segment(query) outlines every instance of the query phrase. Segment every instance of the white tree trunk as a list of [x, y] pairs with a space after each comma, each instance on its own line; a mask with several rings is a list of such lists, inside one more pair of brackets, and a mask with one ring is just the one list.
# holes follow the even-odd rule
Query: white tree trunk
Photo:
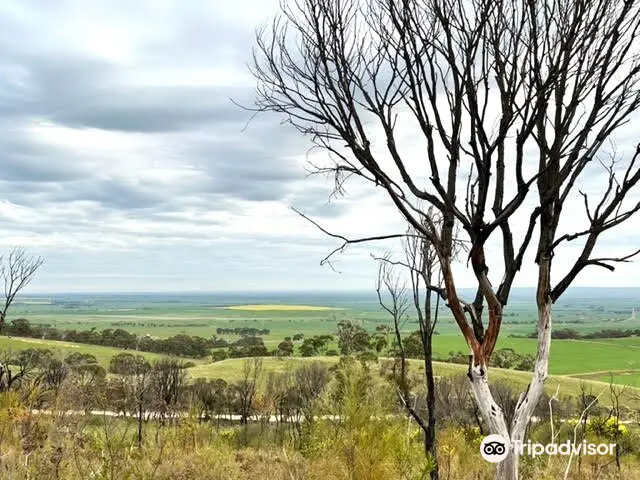
[[496, 480], [518, 480], [518, 470], [519, 456], [514, 450], [513, 446], [515, 442], [523, 442], [526, 428], [533, 414], [535, 408], [544, 390], [544, 383], [548, 374], [548, 364], [551, 342], [552, 304], [550, 299], [538, 306], [538, 317], [537, 324], [538, 342], [533, 377], [526, 391], [521, 394], [515, 410], [513, 421], [509, 428], [506, 423], [502, 409], [496, 403], [489, 389], [486, 366], [482, 365], [472, 367], [470, 371], [471, 387], [479, 409], [491, 433], [500, 435], [510, 443], [510, 453], [496, 468]]

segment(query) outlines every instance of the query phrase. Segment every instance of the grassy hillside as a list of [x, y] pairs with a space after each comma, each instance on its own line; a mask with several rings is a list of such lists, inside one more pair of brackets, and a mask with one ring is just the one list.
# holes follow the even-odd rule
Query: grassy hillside
[[[558, 392], [560, 396], [575, 396], [580, 392], [581, 384], [585, 385], [588, 391], [596, 395], [602, 392], [607, 393], [609, 389], [609, 378], [602, 374], [594, 378], [582, 378], [560, 375], [550, 375], [547, 380], [545, 388], [548, 393], [553, 394], [559, 386]], [[237, 381], [241, 378], [244, 359], [228, 359], [211, 364], [202, 364], [189, 369], [191, 378], [222, 378], [229, 382]], [[272, 371], [284, 371], [295, 368], [302, 363], [317, 360], [325, 362], [332, 365], [338, 362], [338, 357], [280, 358], [265, 357], [263, 361], [263, 369], [265, 373]], [[520, 388], [526, 388], [531, 378], [531, 373], [497, 368], [491, 368], [489, 377], [494, 380], [503, 380], [512, 383]], [[467, 369], [465, 365], [435, 362], [435, 371], [437, 376], [452, 376], [466, 373]], [[624, 403], [629, 406], [640, 407], [640, 388], [628, 387], [623, 395]], [[421, 362], [417, 360], [410, 360], [411, 369], [417, 371], [421, 368]]]
[[[550, 366], [550, 375], [576, 376], [600, 381], [609, 382], [610, 376], [609, 372], [614, 372], [614, 382], [632, 386], [640, 386], [640, 339], [633, 338], [595, 340], [557, 340], [552, 343]], [[0, 350], [5, 351], [32, 348], [48, 348], [64, 355], [74, 351], [94, 354], [101, 364], [108, 365], [110, 358], [124, 350], [116, 348], [38, 339], [0, 337]], [[194, 360], [199, 366], [191, 373], [195, 377], [212, 377], [233, 378], [240, 368], [238, 360], [229, 360], [211, 364], [209, 357], [199, 360]], [[464, 341], [459, 335], [440, 335], [434, 338], [434, 349], [436, 357], [445, 358], [451, 352], [467, 350]], [[535, 353], [535, 339], [505, 337], [499, 341], [497, 348], [511, 348], [522, 353]], [[294, 360], [285, 361], [278, 359], [270, 358], [265, 361], [274, 368], [283, 368], [289, 362], [307, 361], [308, 359], [298, 358]], [[141, 353], [150, 360], [159, 359], [160, 354]], [[335, 357], [325, 357], [326, 361], [335, 362]], [[443, 369], [449, 364], [441, 363]], [[465, 368], [454, 365], [453, 368]], [[518, 375], [527, 375], [523, 371]]]
[[[0, 336], [0, 351], [5, 352], [37, 348], [48, 349], [58, 353], [63, 356], [73, 352], [88, 353], [94, 355], [98, 361], [103, 367], [108, 367], [111, 357], [126, 350], [114, 348], [74, 343], [69, 342], [45, 340], [26, 338], [10, 338]], [[144, 357], [151, 361], [161, 358], [161, 355], [147, 352], [140, 352]]]

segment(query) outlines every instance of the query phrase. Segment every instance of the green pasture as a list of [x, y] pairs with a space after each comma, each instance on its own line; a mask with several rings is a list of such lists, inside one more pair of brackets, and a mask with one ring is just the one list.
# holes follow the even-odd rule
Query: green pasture
[[[592, 371], [629, 369], [640, 368], [640, 350], [634, 346], [630, 339], [618, 339], [621, 341], [613, 340], [604, 341], [596, 340], [553, 340], [552, 344], [549, 370], [551, 374], [563, 375], [585, 373]], [[433, 343], [435, 355], [439, 358], [444, 358], [451, 352], [461, 351], [467, 352], [466, 344], [460, 335], [441, 335], [434, 337]], [[496, 349], [511, 348], [518, 352], [535, 354], [536, 348], [536, 339], [514, 338], [500, 336]]]
[[[27, 318], [32, 324], [43, 324], [62, 329], [123, 329], [139, 334], [149, 334], [155, 337], [165, 337], [181, 334], [195, 335], [209, 338], [216, 334], [216, 329], [249, 327], [271, 330], [263, 339], [268, 348], [273, 349], [286, 337], [298, 334], [309, 336], [336, 333], [338, 322], [345, 320], [357, 322], [371, 332], [379, 325], [391, 325], [389, 317], [375, 301], [332, 297], [311, 302], [293, 297], [276, 301], [270, 297], [211, 302], [206, 297], [192, 298], [176, 296], [137, 297], [115, 295], [96, 299], [85, 297], [62, 299], [33, 299], [15, 302], [8, 319]], [[575, 375], [597, 374], [596, 380], [608, 381], [607, 371], [640, 371], [640, 337], [616, 339], [572, 340], [553, 340], [549, 370], [551, 375]], [[640, 329], [640, 320], [630, 312], [640, 309], [637, 298], [627, 293], [623, 296], [601, 297], [589, 291], [561, 299], [553, 308], [554, 329], [571, 328], [583, 333], [604, 329]], [[535, 304], [529, 294], [518, 293], [507, 305], [501, 333], [497, 348], [512, 348], [520, 353], [535, 353], [536, 339], [516, 338], [534, 331], [536, 314]], [[76, 351], [92, 353], [104, 364], [121, 349], [28, 339], [11, 339], [0, 337], [0, 350], [27, 348], [40, 346], [65, 352]], [[467, 352], [467, 347], [446, 307], [441, 305], [436, 329], [439, 334], [434, 337], [434, 355], [442, 361], [452, 352]], [[207, 376], [217, 374], [233, 365], [232, 361], [210, 364], [209, 359], [202, 359], [192, 374]], [[638, 374], [616, 374], [614, 381], [630, 385], [638, 385]], [[417, 330], [417, 323], [410, 319], [404, 325], [405, 334]], [[228, 341], [237, 340], [236, 335], [221, 335]], [[159, 355], [144, 354], [152, 359]], [[329, 348], [338, 347], [335, 341]], [[297, 341], [296, 352], [301, 343]]]
[[[0, 352], [14, 352], [27, 349], [48, 349], [62, 356], [65, 356], [73, 352], [86, 353], [94, 355], [100, 364], [106, 368], [109, 364], [111, 357], [126, 350], [109, 347], [88, 345], [76, 343], [26, 338], [18, 338], [0, 337]], [[150, 361], [159, 359], [162, 355], [146, 352], [138, 352]]]
[[[309, 336], [335, 332], [338, 321], [352, 319], [347, 311], [334, 311], [262, 310], [252, 311], [212, 308], [206, 309], [200, 308], [169, 311], [153, 308], [145, 309], [135, 313], [123, 312], [108, 312], [90, 313], [86, 312], [34, 313], [27, 315], [20, 315], [14, 312], [13, 318], [26, 317], [31, 323], [48, 325], [60, 329], [70, 329], [81, 330], [93, 328], [99, 330], [120, 328], [138, 334], [149, 334], [155, 337], [166, 337], [182, 334], [196, 335], [208, 338], [216, 334], [216, 328], [239, 328], [246, 327], [270, 330], [270, 334], [263, 337], [267, 346], [275, 346], [285, 337], [300, 333]], [[222, 338], [230, 339], [237, 338], [232, 335], [221, 335]], [[374, 324], [378, 322], [368, 321]]]
[[575, 377], [590, 380], [595, 380], [605, 382], [612, 382], [621, 385], [640, 388], [640, 370], [628, 370], [630, 371], [620, 370], [621, 371], [596, 372], [584, 375], [577, 376]]
[[[552, 344], [549, 370], [551, 374], [564, 375], [573, 375], [604, 371], [640, 369], [640, 338], [624, 338], [620, 339], [571, 340], [554, 340]], [[80, 351], [94, 354], [103, 362], [107, 362], [110, 357], [122, 350], [116, 348], [34, 339], [23, 339], [0, 337], [0, 350], [39, 347], [66, 351]], [[451, 334], [434, 336], [434, 354], [437, 359], [443, 360], [452, 352], [467, 352], [466, 344], [460, 334]], [[496, 348], [511, 348], [521, 353], [535, 354], [537, 342], [533, 339], [502, 336]], [[291, 336], [297, 332], [302, 332], [307, 336], [335, 332], [332, 327], [321, 329], [316, 326], [316, 330], [297, 328], [289, 331], [283, 330], [264, 337], [268, 347], [273, 348], [286, 336]], [[230, 341], [238, 337], [225, 335]], [[198, 363], [206, 363], [209, 359], [203, 359]], [[149, 354], [150, 359], [159, 355]], [[337, 348], [336, 342], [330, 348]], [[294, 342], [298, 347], [301, 342]]]
[[[634, 348], [640, 350], [640, 337], [625, 337], [627, 338], [607, 339], [594, 339], [594, 341], [605, 343], [609, 343], [621, 346], [624, 346], [628, 348]], [[640, 329], [640, 326], [635, 327]]]
[[[240, 358], [235, 358], [207, 364], [202, 364], [189, 369], [190, 378], [222, 378], [228, 381], [235, 381], [242, 378], [244, 359]], [[316, 361], [321, 361], [329, 365], [334, 365], [339, 361], [339, 357], [299, 357], [287, 358], [263, 357], [263, 372], [280, 372], [296, 368], [300, 365]]]
[[[390, 318], [375, 301], [361, 301], [326, 298], [322, 303], [310, 304], [292, 298], [277, 304], [266, 297], [259, 302], [219, 304], [206, 304], [206, 297], [199, 299], [160, 297], [151, 299], [120, 297], [116, 295], [96, 300], [58, 301], [43, 299], [15, 301], [8, 319], [24, 317], [35, 323], [44, 324], [63, 329], [112, 329], [119, 328], [156, 337], [165, 337], [183, 333], [207, 337], [215, 334], [216, 328], [252, 327], [271, 330], [271, 334], [265, 337], [265, 342], [275, 347], [284, 337], [300, 333], [311, 335], [332, 333], [340, 320], [350, 320], [361, 323], [365, 328], [372, 330], [379, 324], [390, 324]], [[634, 320], [631, 314], [632, 308], [638, 308], [637, 301], [608, 298], [566, 298], [554, 305], [554, 328], [572, 328], [584, 333], [605, 328], [640, 328], [640, 319]], [[535, 330], [536, 309], [533, 297], [518, 295], [506, 307], [502, 330], [503, 335], [525, 335]], [[443, 335], [459, 333], [447, 306], [441, 305], [436, 330]], [[415, 320], [408, 320], [405, 326], [407, 332], [418, 329]]]

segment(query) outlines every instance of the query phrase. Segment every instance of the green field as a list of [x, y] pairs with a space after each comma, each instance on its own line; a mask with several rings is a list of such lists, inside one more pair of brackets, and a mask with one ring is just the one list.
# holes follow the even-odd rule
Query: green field
[[[296, 333], [302, 333], [307, 336], [334, 332], [337, 323], [342, 320], [352, 319], [354, 315], [352, 311], [322, 308], [317, 310], [280, 309], [276, 310], [252, 309], [245, 307], [238, 309], [215, 307], [206, 308], [198, 307], [180, 309], [176, 308], [166, 309], [154, 307], [144, 307], [135, 312], [109, 311], [96, 312], [89, 309], [74, 311], [62, 310], [54, 313], [42, 307], [35, 311], [19, 311], [13, 313], [12, 318], [26, 317], [32, 323], [48, 325], [60, 329], [72, 329], [79, 330], [95, 328], [99, 330], [120, 328], [139, 334], [148, 334], [158, 337], [167, 337], [182, 334], [210, 337], [216, 333], [216, 328], [228, 328], [247, 327], [271, 330], [269, 334], [263, 338], [268, 346], [275, 346], [286, 336], [291, 336]], [[385, 318], [379, 314], [380, 324]], [[223, 335], [220, 337], [230, 339], [234, 337]], [[374, 319], [368, 320], [374, 324], [379, 323]]]
[[300, 305], [262, 304], [250, 304], [246, 305], [235, 305], [223, 307], [218, 307], [221, 309], [241, 311], [256, 311], [263, 312], [267, 311], [271, 312], [278, 311], [288, 312], [293, 311], [305, 312], [314, 311], [325, 311], [342, 310], [341, 308], [335, 307], [320, 306]]
[[[380, 308], [374, 294], [331, 294], [310, 296], [301, 294], [263, 295], [252, 294], [220, 295], [119, 294], [105, 295], [79, 295], [64, 297], [32, 297], [15, 300], [8, 319], [24, 317], [35, 323], [45, 324], [66, 329], [91, 329], [122, 328], [133, 332], [165, 337], [183, 333], [210, 337], [218, 327], [243, 327], [268, 328], [272, 333], [264, 339], [275, 345], [285, 336], [301, 333], [310, 335], [335, 332], [336, 323], [342, 320], [353, 320], [372, 330], [378, 324], [389, 324], [389, 316]], [[635, 319], [632, 314], [633, 309], [640, 310], [640, 294], [634, 290], [614, 289], [611, 294], [595, 293], [588, 290], [567, 293], [554, 307], [554, 328], [572, 328], [584, 333], [604, 328], [640, 328], [640, 319]], [[505, 311], [502, 330], [503, 339], [512, 334], [525, 335], [533, 331], [536, 317], [534, 298], [530, 291], [515, 289]], [[446, 307], [441, 305], [437, 329], [442, 335], [458, 333], [457, 327]], [[405, 326], [407, 331], [418, 329], [414, 319], [410, 319]], [[468, 299], [472, 292], [461, 291]]]
[[[0, 351], [5, 352], [14, 352], [27, 349], [48, 349], [62, 356], [65, 356], [73, 352], [86, 353], [94, 355], [100, 364], [107, 367], [111, 358], [115, 355], [122, 352], [123, 350], [115, 348], [100, 346], [88, 345], [59, 341], [55, 341], [26, 338], [16, 338], [0, 337]], [[157, 354], [146, 352], [139, 353], [152, 362], [162, 357]]]
[[[347, 320], [356, 322], [372, 332], [379, 325], [390, 325], [389, 316], [379, 307], [374, 294], [213, 294], [209, 295], [129, 294], [113, 294], [20, 298], [14, 303], [8, 319], [26, 317], [31, 323], [48, 325], [60, 329], [122, 329], [161, 338], [183, 333], [209, 338], [216, 334], [216, 329], [249, 327], [270, 330], [263, 338], [267, 347], [273, 350], [286, 336], [334, 334], [340, 321]], [[614, 382], [638, 386], [640, 366], [640, 336], [616, 339], [572, 340], [553, 340], [549, 370], [551, 375], [578, 376], [608, 382], [609, 371], [626, 372], [614, 374]], [[571, 328], [583, 333], [604, 329], [640, 329], [640, 318], [634, 312], [640, 311], [640, 291], [629, 289], [579, 289], [568, 292], [554, 307], [554, 329]], [[535, 354], [536, 343], [534, 339], [512, 337], [526, 335], [534, 330], [536, 313], [531, 291], [515, 289], [505, 312], [502, 331], [497, 348], [511, 348], [521, 353]], [[467, 347], [446, 307], [442, 306], [439, 313], [434, 342], [434, 352], [437, 359], [444, 359], [452, 352], [467, 352]], [[32, 348], [36, 344], [63, 351], [81, 351], [95, 354], [103, 364], [119, 350], [112, 348], [28, 339], [19, 340], [0, 337], [0, 349]], [[196, 376], [224, 373], [233, 364], [225, 362], [210, 364], [208, 359], [202, 359], [192, 373]], [[418, 329], [414, 319], [409, 319], [403, 328], [407, 334]], [[237, 340], [237, 335], [219, 335], [229, 341]], [[473, 292], [461, 291], [468, 299]], [[144, 354], [150, 358], [157, 358], [152, 354]]]
[[[603, 372], [640, 368], [640, 356], [637, 349], [629, 345], [628, 338], [603, 342], [576, 340], [555, 340], [552, 345], [552, 349], [550, 365], [550, 374], [561, 375], [582, 375], [591, 372]], [[27, 338], [14, 338], [0, 337], [0, 350], [19, 350], [29, 348], [48, 348], [65, 354], [75, 351], [94, 354], [102, 364], [106, 364], [113, 355], [122, 351], [116, 348]], [[454, 335], [442, 335], [435, 338], [434, 343], [434, 352], [441, 358], [453, 351], [466, 351], [464, 341], [461, 337]], [[497, 348], [512, 348], [517, 351], [527, 353], [535, 353], [535, 340], [527, 339], [506, 338], [500, 340]], [[208, 365], [209, 359], [192, 360], [216, 371], [226, 368], [223, 362]], [[144, 352], [145, 356], [152, 360], [160, 357], [160, 355]], [[619, 377], [623, 379], [634, 380], [630, 377]]]
[[[243, 369], [243, 359], [228, 359], [218, 362], [198, 365], [189, 369], [191, 378], [222, 378], [228, 381], [234, 381], [241, 378]], [[281, 358], [265, 357], [263, 360], [263, 368], [265, 372], [280, 372], [295, 368], [301, 364], [318, 360], [329, 365], [337, 364], [339, 357], [311, 357]]]
[[627, 371], [623, 370], [614, 370], [607, 372], [596, 372], [578, 376], [575, 377], [590, 380], [595, 380], [605, 382], [611, 382], [623, 385], [640, 388], [640, 370], [631, 370]]

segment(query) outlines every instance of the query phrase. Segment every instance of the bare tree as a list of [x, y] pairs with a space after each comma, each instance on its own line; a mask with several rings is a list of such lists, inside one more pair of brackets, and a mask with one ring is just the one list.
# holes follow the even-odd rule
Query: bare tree
[[297, 403], [304, 417], [305, 422], [309, 424], [313, 424], [318, 401], [325, 389], [329, 381], [329, 371], [327, 365], [318, 361], [312, 361], [314, 362], [301, 364], [294, 372], [295, 384], [295, 391], [297, 398]]
[[[390, 257], [374, 257], [379, 263], [377, 290], [379, 304], [392, 316], [400, 364], [399, 389], [402, 403], [410, 414], [422, 429], [424, 434], [425, 452], [436, 463], [436, 400], [435, 391], [436, 387], [433, 366], [433, 337], [438, 318], [441, 297], [437, 295], [434, 303], [432, 294], [443, 289], [441, 272], [439, 268], [437, 253], [427, 237], [421, 236], [410, 225], [407, 237], [403, 239], [404, 260], [394, 260]], [[403, 332], [407, 312], [412, 307], [417, 317], [422, 348], [423, 368], [426, 391], [426, 419], [413, 407], [407, 379], [406, 354], [403, 338]], [[410, 294], [394, 272], [394, 268], [403, 268], [410, 278]], [[425, 213], [434, 225], [441, 225], [441, 218], [430, 206]], [[464, 248], [464, 244], [454, 239], [454, 259], [458, 256], [459, 252]], [[437, 462], [431, 473], [431, 479], [438, 479]], [[383, 291], [387, 293], [388, 301], [383, 300]], [[407, 303], [407, 293], [411, 300]]]
[[626, 389], [625, 385], [618, 386], [614, 383], [613, 374], [611, 374], [609, 386], [610, 393], [611, 409], [608, 418], [613, 419], [613, 430], [611, 439], [615, 441], [615, 462], [619, 473], [621, 468], [620, 460], [621, 452], [620, 438], [622, 433], [620, 428], [621, 414], [622, 414], [620, 400]]
[[24, 250], [16, 248], [11, 251], [7, 256], [0, 256], [0, 274], [4, 287], [4, 297], [0, 305], [0, 330], [4, 325], [7, 312], [14, 300], [16, 295], [30, 283], [36, 272], [44, 262], [43, 257], [35, 257], [27, 255]]
[[[572, 445], [577, 445], [578, 434], [578, 430], [581, 426], [582, 435], [584, 435], [586, 423], [586, 419], [588, 412], [593, 406], [597, 404], [600, 397], [605, 391], [601, 391], [597, 396], [592, 396], [592, 397], [588, 404], [585, 405], [580, 415], [579, 420], [575, 425], [573, 430], [573, 434]], [[572, 447], [565, 469], [563, 480], [567, 479], [570, 471], [574, 454], [574, 450]]]
[[65, 357], [64, 362], [67, 366], [69, 370], [69, 382], [65, 391], [65, 396], [74, 408], [81, 408], [87, 413], [95, 407], [99, 406], [104, 401], [105, 382], [107, 372], [98, 362], [95, 356], [87, 353], [73, 352]]
[[142, 356], [137, 355], [131, 366], [133, 367], [128, 370], [126, 381], [126, 391], [127, 395], [134, 405], [137, 424], [137, 440], [138, 448], [142, 448], [143, 438], [143, 423], [145, 416], [145, 410], [151, 403], [150, 395], [152, 387], [151, 366]]
[[[174, 418], [174, 414], [178, 409], [184, 390], [187, 380], [187, 376], [184, 362], [175, 358], [162, 358], [154, 363], [148, 373], [141, 370], [139, 380], [140, 382], [138, 392], [141, 400], [138, 404], [140, 409], [146, 392], [150, 390], [150, 395], [153, 399], [160, 417], [160, 425], [165, 426], [167, 416]], [[149, 386], [146, 385], [147, 381], [146, 376], [149, 375]]]
[[40, 367], [40, 381], [45, 389], [50, 390], [53, 394], [54, 399], [57, 398], [59, 392], [69, 374], [69, 369], [66, 363], [64, 363], [60, 358], [50, 358]]
[[246, 426], [255, 406], [255, 399], [262, 376], [262, 369], [263, 361], [262, 357], [255, 357], [243, 360], [242, 374], [242, 378], [235, 386], [237, 390], [239, 404], [239, 408], [241, 416], [241, 423]]
[[[580, 189], [606, 153], [611, 136], [640, 106], [640, 60], [634, 47], [640, 30], [640, 8], [635, 2], [616, 0], [564, 0], [537, 2], [518, 0], [282, 0], [282, 12], [270, 28], [259, 31], [252, 69], [258, 83], [255, 112], [275, 112], [329, 155], [332, 163], [315, 165], [315, 172], [334, 175], [337, 193], [343, 193], [347, 180], [356, 177], [382, 188], [401, 216], [435, 247], [445, 286], [437, 291], [448, 306], [471, 351], [468, 376], [476, 400], [490, 431], [520, 442], [542, 391], [548, 368], [552, 305], [587, 266], [599, 266], [613, 271], [615, 262], [625, 262], [639, 252], [613, 257], [593, 254], [600, 235], [622, 224], [640, 209], [640, 203], [628, 205], [629, 195], [640, 180], [640, 148], [617, 155], [606, 169], [604, 192], [598, 199]], [[537, 228], [538, 236], [535, 257], [537, 268], [538, 345], [532, 382], [520, 398], [510, 425], [490, 393], [487, 366], [499, 336], [504, 308]], [[469, 302], [460, 298], [451, 266], [455, 224], [459, 224], [470, 246], [469, 260], [477, 285], [477, 295]], [[583, 244], [569, 271], [555, 274], [559, 282], [551, 284], [553, 257], [558, 248], [577, 239]], [[567, 210], [574, 196], [584, 200], [585, 227], [564, 233]], [[518, 478], [518, 460], [514, 452], [496, 468], [498, 478]], [[333, 233], [342, 243], [337, 252], [350, 244], [405, 236], [401, 231], [354, 239]], [[420, 206], [422, 201], [434, 207], [444, 219], [437, 227]], [[490, 261], [486, 248], [498, 240], [502, 243], [502, 261]], [[512, 234], [520, 216], [525, 222], [519, 239]], [[406, 135], [419, 144], [412, 153], [403, 141]], [[490, 282], [489, 270], [502, 276], [499, 285]]]

